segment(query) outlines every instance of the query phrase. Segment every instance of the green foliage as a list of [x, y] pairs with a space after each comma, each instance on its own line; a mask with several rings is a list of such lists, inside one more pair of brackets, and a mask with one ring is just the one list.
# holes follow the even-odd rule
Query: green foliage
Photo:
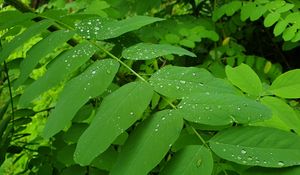
[[[295, 48], [300, 40], [299, 11], [300, 4], [295, 1], [270, 0], [240, 1], [181, 1], [95, 0], [66, 2], [62, 0], [53, 0], [33, 11], [21, 2], [6, 0], [9, 6], [0, 10], [0, 161], [1, 165], [0, 174], [116, 174], [128, 175], [159, 174], [213, 175], [238, 174], [295, 174], [299, 172], [300, 158], [300, 111], [300, 73], [299, 69], [289, 69], [282, 50], [278, 51], [283, 60], [271, 59], [266, 52], [271, 53], [280, 49], [277, 45], [295, 42]], [[263, 46], [259, 51], [252, 51], [252, 34], [258, 31], [269, 31], [272, 26], [273, 34], [267, 41], [264, 33], [258, 34], [264, 43], [270, 42], [272, 46], [270, 50]]]

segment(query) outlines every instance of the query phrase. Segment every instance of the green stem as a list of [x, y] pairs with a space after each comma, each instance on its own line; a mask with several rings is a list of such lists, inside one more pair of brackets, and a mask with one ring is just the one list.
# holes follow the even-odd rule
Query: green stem
[[14, 133], [14, 106], [12, 92], [11, 84], [9, 76], [8, 69], [6, 62], [4, 60], [4, 68], [7, 78], [8, 83], [9, 91], [11, 106], [12, 113], [11, 115], [11, 119], [10, 119], [12, 122], [12, 136]]

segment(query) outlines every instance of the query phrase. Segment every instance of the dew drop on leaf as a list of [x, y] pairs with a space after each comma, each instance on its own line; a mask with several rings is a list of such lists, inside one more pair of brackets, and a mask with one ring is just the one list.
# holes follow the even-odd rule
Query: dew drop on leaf
[[242, 149], [241, 152], [242, 154], [246, 154], [247, 153], [246, 150]]
[[280, 166], [284, 166], [284, 163], [281, 161], [279, 161], [278, 164]]

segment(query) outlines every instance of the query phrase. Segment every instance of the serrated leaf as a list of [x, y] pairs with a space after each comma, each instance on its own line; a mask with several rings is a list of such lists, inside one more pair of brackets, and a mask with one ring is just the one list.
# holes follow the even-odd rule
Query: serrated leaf
[[293, 69], [295, 70], [288, 71], [276, 78], [270, 87], [271, 92], [280, 97], [285, 98], [300, 98], [300, 69]]
[[262, 84], [258, 76], [255, 72], [255, 71], [251, 69], [251, 67], [243, 63], [238, 66], [234, 68], [230, 67], [231, 66], [226, 66], [225, 70], [227, 77], [231, 83], [238, 87], [239, 88], [243, 91], [247, 93], [255, 96], [259, 96], [262, 91]]
[[115, 165], [112, 169], [111, 174], [114, 175], [131, 175], [136, 174], [141, 175], [145, 175], [151, 171], [163, 158], [169, 150], [171, 144], [173, 144], [178, 137], [182, 128], [183, 124], [182, 116], [174, 114], [169, 110], [164, 110], [166, 111], [161, 111], [155, 114], [138, 126], [129, 137], [122, 150]]
[[106, 150], [115, 139], [139, 119], [146, 108], [149, 104], [153, 95], [153, 91], [151, 87], [147, 84], [143, 82], [133, 82], [123, 86], [108, 96], [104, 98], [104, 99], [97, 113], [88, 129], [83, 133], [78, 142], [75, 154], [75, 161], [83, 165], [87, 165], [97, 156]]
[[18, 86], [22, 84], [28, 77], [28, 76], [38, 63], [40, 59], [44, 57], [48, 54], [52, 52], [56, 48], [63, 44], [71, 38], [74, 34], [75, 33], [68, 31], [64, 30], [60, 30], [58, 31], [52, 32], [51, 34], [39, 42], [35, 45], [28, 51], [26, 55], [26, 59], [21, 62], [20, 67], [20, 76], [15, 83], [15, 86]]
[[206, 147], [199, 145], [193, 145], [185, 147], [178, 152], [175, 155], [162, 171], [160, 174], [163, 175], [194, 175], [199, 174], [208, 175], [212, 174], [213, 166], [213, 160], [211, 152]]
[[144, 16], [136, 16], [129, 18], [119, 21], [118, 21], [111, 19], [97, 18], [85, 19], [75, 25], [75, 27], [78, 33], [79, 34], [84, 37], [88, 39], [103, 40], [117, 37], [123, 34], [131, 31], [136, 30], [146, 25], [159, 21], [164, 20], [160, 18], [159, 18]]
[[273, 32], [275, 36], [279, 36], [282, 32], [283, 34], [283, 32], [286, 28], [288, 26], [288, 22], [285, 21], [285, 20], [281, 20], [275, 25], [274, 30]]
[[195, 94], [195, 93], [185, 98], [180, 102], [178, 106], [178, 110], [173, 112], [178, 112], [184, 114], [185, 119], [192, 122], [215, 126], [220, 125], [226, 125], [234, 122], [243, 124], [262, 120], [267, 119], [271, 117], [271, 111], [265, 106], [251, 99], [242, 96], [230, 94], [221, 94], [199, 93]]
[[193, 57], [195, 57], [197, 56], [193, 53], [180, 47], [174, 46], [167, 44], [158, 44], [144, 43], [140, 43], [126, 49], [122, 52], [122, 56], [127, 59], [134, 60], [146, 60], [155, 58], [167, 55], [174, 54], [181, 56], [186, 55]]
[[166, 66], [161, 69], [151, 76], [150, 81], [151, 85], [154, 87], [155, 91], [159, 92], [165, 96], [175, 98], [181, 98], [197, 92], [215, 92], [232, 93], [236, 93], [235, 89], [228, 83], [224, 80], [213, 77], [207, 70], [199, 68], [193, 67], [184, 67], [170, 66]]
[[21, 46], [31, 38], [39, 34], [43, 31], [47, 29], [49, 26], [53, 24], [53, 21], [49, 20], [44, 20], [34, 24], [28, 28], [22, 33], [14, 38], [13, 40], [8, 43], [4, 45], [0, 51], [0, 63], [1, 63], [14, 51]]
[[73, 48], [59, 55], [56, 59], [51, 65], [45, 74], [40, 78], [34, 82], [28, 87], [26, 88], [24, 92], [20, 98], [19, 105], [22, 106], [26, 106], [34, 99], [39, 95], [59, 83], [76, 70], [83, 64], [96, 52], [97, 48], [94, 46], [86, 42], [82, 42]]
[[224, 159], [232, 161], [241, 164], [254, 166], [271, 167], [284, 167], [296, 165], [300, 165], [300, 137], [292, 133], [272, 128], [248, 126], [249, 127], [237, 127], [224, 130], [220, 132], [216, 135], [209, 141], [211, 149], [219, 156]]
[[265, 27], [269, 27], [276, 23], [280, 18], [280, 13], [274, 12], [272, 12], [268, 14], [264, 20], [264, 25]]
[[119, 65], [116, 61], [109, 59], [98, 61], [93, 64], [86, 70], [81, 74], [68, 82], [61, 93], [59, 99], [53, 112], [49, 116], [42, 135], [44, 138], [48, 138], [54, 135], [64, 128], [72, 119], [75, 115], [78, 110], [91, 98], [93, 98], [102, 94], [112, 81], [115, 75], [118, 70]]

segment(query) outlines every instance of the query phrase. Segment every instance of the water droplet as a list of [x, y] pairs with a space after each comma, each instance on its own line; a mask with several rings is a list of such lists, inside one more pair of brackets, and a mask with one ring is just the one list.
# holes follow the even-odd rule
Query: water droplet
[[211, 108], [207, 106], [206, 105], [205, 109], [208, 110]]
[[202, 162], [202, 160], [200, 159], [198, 160], [197, 161], [196, 166], [199, 167], [201, 166]]
[[221, 106], [219, 105], [216, 107], [219, 109], [221, 109]]
[[95, 74], [97, 72], [94, 70], [93, 69], [92, 74]]
[[253, 158], [249, 156], [247, 159], [247, 160], [252, 161], [253, 159]]
[[241, 162], [245, 164], [248, 162], [244, 160], [244, 161]]
[[158, 128], [156, 128], [155, 131], [156, 133], [158, 130]]
[[162, 116], [162, 120], [165, 120], [167, 118], [163, 117]]
[[239, 156], [236, 158], [239, 160], [243, 159]]
[[130, 112], [130, 115], [134, 115], [134, 112]]
[[223, 152], [226, 152], [226, 149], [224, 147]]
[[196, 76], [196, 73], [192, 73], [193, 76]]
[[204, 93], [207, 95], [210, 95], [210, 93], [208, 92]]
[[112, 72], [109, 70], [105, 71], [109, 74]]
[[281, 161], [279, 161], [278, 164], [280, 166], [284, 166], [284, 163]]
[[185, 84], [186, 82], [187, 81], [181, 80], [180, 79], [180, 83]]
[[176, 89], [179, 89], [181, 87], [177, 86], [176, 85]]
[[237, 110], [241, 110], [241, 108], [239, 107], [237, 107]]
[[247, 153], [246, 150], [242, 149], [241, 152], [242, 154], [246, 154]]

